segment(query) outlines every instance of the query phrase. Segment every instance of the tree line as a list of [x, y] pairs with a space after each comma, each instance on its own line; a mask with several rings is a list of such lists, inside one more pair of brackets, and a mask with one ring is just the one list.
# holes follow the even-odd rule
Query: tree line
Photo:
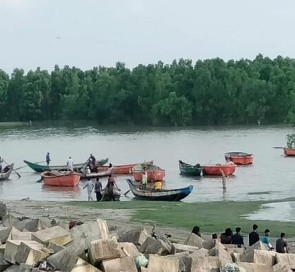
[[156, 64], [140, 65], [132, 69], [126, 68], [124, 63], [118, 62], [115, 67], [95, 67], [91, 70], [83, 71], [79, 68], [66, 66], [62, 68], [55, 66], [52, 73], [38, 68], [25, 73], [23, 69], [16, 68], [10, 75], [0, 69], [0, 121], [59, 120], [84, 120], [95, 121], [102, 124], [132, 124], [185, 126], [189, 125], [224, 124], [283, 123], [295, 123], [295, 60], [278, 56], [275, 60], [259, 55], [253, 60], [242, 59], [237, 61], [232, 60], [226, 61], [219, 58], [204, 60], [200, 60], [193, 64], [191, 60], [180, 59], [169, 64], [165, 64], [160, 61]]

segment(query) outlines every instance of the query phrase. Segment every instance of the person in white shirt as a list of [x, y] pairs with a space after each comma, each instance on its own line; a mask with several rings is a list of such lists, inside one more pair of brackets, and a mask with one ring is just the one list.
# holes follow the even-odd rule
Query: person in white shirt
[[71, 157], [69, 157], [69, 159], [67, 161], [67, 170], [74, 172], [73, 171], [73, 161]]
[[93, 201], [92, 194], [91, 196], [94, 186], [93, 182], [89, 179], [91, 178], [89, 178], [86, 184], [83, 188], [83, 189], [87, 187], [88, 199], [88, 201]]

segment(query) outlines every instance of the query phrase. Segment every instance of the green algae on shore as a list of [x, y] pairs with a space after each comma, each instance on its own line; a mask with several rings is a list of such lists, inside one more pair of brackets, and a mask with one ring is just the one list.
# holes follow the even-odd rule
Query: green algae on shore
[[[282, 202], [283, 200], [277, 201], [251, 201], [247, 202], [243, 201], [238, 202], [232, 201], [223, 201], [195, 203], [169, 202], [136, 201], [108, 202], [67, 202], [67, 205], [76, 205], [96, 209], [126, 209], [133, 210], [132, 220], [135, 222], [148, 222], [169, 227], [178, 227], [190, 230], [196, 225], [200, 226], [203, 233], [209, 233], [220, 232], [229, 227], [233, 230], [238, 226], [242, 228], [242, 232], [247, 233], [251, 231], [254, 223], [259, 224], [259, 232], [263, 232], [267, 228], [271, 229], [272, 236], [278, 236], [281, 232], [285, 232], [289, 236], [295, 236], [294, 223], [290, 222], [285, 222], [265, 220], [249, 220], [246, 216], [259, 210], [264, 203], [277, 202]], [[286, 202], [291, 199], [285, 199]]]

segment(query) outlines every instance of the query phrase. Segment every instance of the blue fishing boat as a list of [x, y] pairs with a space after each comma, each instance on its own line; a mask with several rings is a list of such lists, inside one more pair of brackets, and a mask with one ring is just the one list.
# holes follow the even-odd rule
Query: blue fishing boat
[[189, 195], [192, 191], [193, 190], [193, 186], [191, 185], [187, 187], [176, 189], [164, 190], [166, 189], [158, 190], [157, 190], [149, 188], [143, 188], [141, 184], [130, 179], [127, 179], [128, 184], [130, 188], [130, 189], [136, 198], [146, 200], [168, 201], [179, 201], [183, 199]]

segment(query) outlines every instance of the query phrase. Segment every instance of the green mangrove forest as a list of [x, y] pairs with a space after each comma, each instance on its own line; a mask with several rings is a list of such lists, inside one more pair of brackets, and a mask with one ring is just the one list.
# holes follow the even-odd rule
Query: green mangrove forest
[[101, 66], [85, 71], [75, 67], [65, 66], [61, 68], [57, 66], [50, 72], [38, 68], [25, 73], [23, 69], [17, 68], [10, 74], [0, 69], [0, 121], [32, 121], [55, 120], [88, 120], [103, 124], [126, 124], [182, 126], [189, 125], [228, 124], [244, 124], [295, 123], [295, 59], [279, 57], [272, 59], [259, 55], [253, 60], [242, 59], [225, 61], [219, 58], [204, 60], [198, 60], [195, 64], [191, 60], [181, 59], [165, 65], [161, 60], [156, 64], [140, 65], [130, 70], [121, 62], [116, 63], [115, 67], [105, 67]]

